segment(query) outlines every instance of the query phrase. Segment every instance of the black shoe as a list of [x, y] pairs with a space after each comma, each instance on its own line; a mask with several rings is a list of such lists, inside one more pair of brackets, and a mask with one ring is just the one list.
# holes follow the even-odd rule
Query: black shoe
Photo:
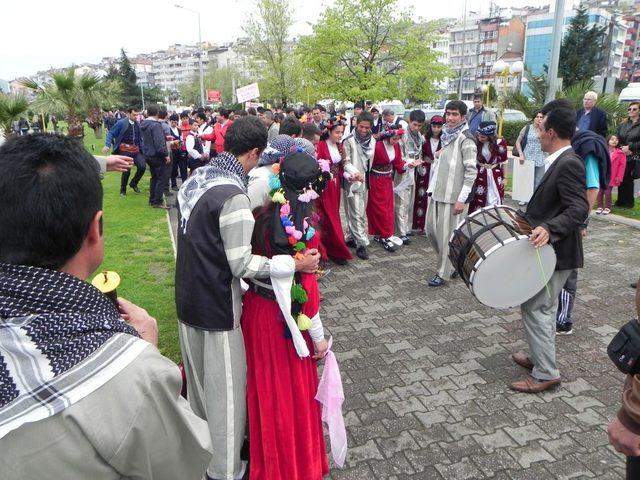
[[557, 323], [556, 330], [557, 335], [571, 335], [573, 332], [572, 327], [572, 323], [566, 322], [568, 323], [558, 324]]
[[177, 186], [172, 186], [172, 188], [170, 188], [174, 191], [179, 191], [179, 187]]
[[440, 277], [440, 276], [436, 274], [428, 283], [428, 286], [433, 287], [439, 287], [445, 285], [445, 280]]
[[170, 210], [170, 207], [162, 204], [151, 204], [150, 206], [153, 208], [159, 209]]
[[381, 243], [382, 243], [383, 248], [387, 251], [391, 253], [395, 252], [397, 249], [396, 245], [389, 239], [382, 239]]
[[350, 248], [357, 248], [357, 246], [354, 240], [352, 239], [350, 239], [346, 241], [346, 245]]
[[410, 237], [414, 236], [414, 232], [412, 231], [408, 231], [410, 232], [407, 232], [406, 236]]
[[132, 188], [132, 190], [136, 193], [141, 193], [141, 192], [137, 185], [129, 184], [130, 188]]
[[409, 235], [404, 235], [399, 237], [402, 241], [404, 245], [410, 245], [412, 241], [411, 240], [408, 236]]
[[347, 265], [348, 261], [344, 259], [332, 258], [330, 256], [330, 260], [334, 263], [342, 266]]
[[378, 236], [375, 236], [371, 239], [375, 242], [379, 243], [383, 245], [384, 243], [383, 239], [382, 238]]
[[175, 195], [171, 192], [169, 191], [165, 191], [167, 192], [164, 192], [164, 196], [167, 197], [172, 197]]
[[366, 247], [362, 246], [356, 248], [356, 254], [360, 259], [364, 260], [368, 260], [369, 258], [369, 256]]
[[629, 285], [631, 286], [630, 287], [634, 289], [638, 288], [637, 287], [637, 283], [633, 283]]
[[456, 279], [459, 275], [457, 271], [454, 271], [451, 276], [451, 278], [455, 279], [455, 277]]

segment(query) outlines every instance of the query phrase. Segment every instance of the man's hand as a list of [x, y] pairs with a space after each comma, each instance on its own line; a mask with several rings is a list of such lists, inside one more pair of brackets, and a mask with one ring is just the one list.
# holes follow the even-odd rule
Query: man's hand
[[587, 228], [583, 228], [582, 230], [581, 228], [581, 234], [582, 238], [588, 237], [587, 236]]
[[133, 163], [133, 159], [127, 156], [121, 155], [111, 155], [106, 158], [106, 170], [109, 171], [125, 172], [132, 168]]
[[317, 249], [308, 249], [303, 255], [303, 259], [294, 259], [295, 263], [295, 270], [298, 271], [308, 273], [314, 273], [319, 263], [320, 259], [320, 255]]
[[171, 158], [172, 157], [168, 156], [166, 157], [165, 158], [165, 163], [168, 164], [171, 162]]
[[531, 234], [530, 239], [532, 243], [535, 248], [539, 248], [545, 245], [549, 242], [550, 236], [548, 231], [542, 227], [538, 226], [532, 230]]
[[608, 426], [608, 435], [610, 444], [614, 447], [615, 450], [627, 456], [632, 457], [640, 456], [640, 436], [633, 433], [624, 426], [617, 417], [612, 420]]
[[137, 331], [141, 338], [156, 346], [158, 343], [158, 328], [156, 319], [149, 315], [147, 311], [123, 298], [118, 297], [118, 305], [122, 318], [126, 321]]
[[519, 160], [519, 164], [522, 165], [524, 165], [525, 160], [524, 158], [520, 158]]
[[326, 355], [328, 350], [328, 342], [324, 339], [318, 342], [314, 342], [315, 349], [315, 353], [312, 358], [319, 360], [323, 359]]
[[625, 145], [626, 146], [622, 146], [621, 149], [624, 153], [628, 155], [630, 152], [629, 146]]
[[106, 146], [105, 145], [102, 149], [103, 154], [104, 153], [108, 153], [110, 150], [110, 148]]
[[456, 201], [454, 205], [454, 215], [458, 215], [462, 213], [464, 211], [465, 205], [463, 202], [457, 201]]

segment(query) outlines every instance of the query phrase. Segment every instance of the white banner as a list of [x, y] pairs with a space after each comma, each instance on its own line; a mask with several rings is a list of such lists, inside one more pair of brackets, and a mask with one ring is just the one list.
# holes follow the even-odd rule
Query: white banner
[[249, 101], [259, 97], [260, 96], [258, 84], [255, 83], [239, 88], [236, 91], [237, 102], [241, 103]]

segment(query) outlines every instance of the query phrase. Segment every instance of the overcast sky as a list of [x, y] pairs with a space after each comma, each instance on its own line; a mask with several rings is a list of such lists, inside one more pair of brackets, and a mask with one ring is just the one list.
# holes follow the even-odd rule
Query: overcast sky
[[[195, 14], [174, 7], [176, 0], [114, 0], [103, 1], [39, 0], [21, 1], [9, 0], [2, 2], [0, 9], [2, 24], [0, 31], [0, 79], [10, 80], [53, 67], [64, 67], [73, 63], [98, 62], [103, 56], [117, 56], [122, 46], [130, 55], [162, 49], [173, 43], [197, 43], [197, 23]], [[200, 10], [202, 22], [202, 39], [214, 43], [232, 41], [241, 35], [241, 27], [245, 18], [255, 5], [255, 0], [177, 0], [186, 7]], [[401, 5], [412, 8], [416, 17], [431, 19], [448, 17], [462, 18], [465, 0], [399, 0]], [[291, 0], [295, 8], [294, 34], [302, 34], [310, 32], [308, 24], [317, 21], [323, 9], [334, 0]], [[537, 6], [548, 4], [551, 0], [497, 0], [502, 7], [530, 5]], [[467, 10], [488, 13], [490, 1], [486, 0], [467, 0]]]

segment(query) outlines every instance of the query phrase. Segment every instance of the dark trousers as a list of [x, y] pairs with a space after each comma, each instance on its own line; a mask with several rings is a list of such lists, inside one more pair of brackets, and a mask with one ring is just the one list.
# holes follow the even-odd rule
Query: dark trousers
[[[135, 174], [130, 183], [130, 186], [134, 187], [138, 185], [139, 182], [144, 174], [146, 169], [146, 165], [144, 156], [140, 153], [136, 154], [127, 154], [118, 152], [119, 155], [125, 155], [133, 158], [136, 169]], [[128, 170], [122, 173], [121, 180], [121, 193], [126, 193], [126, 189], [129, 182], [130, 175], [130, 171]]]
[[572, 324], [573, 320], [571, 315], [574, 304], [574, 301], [577, 290], [578, 269], [574, 269], [571, 273], [559, 295], [558, 300], [558, 306], [556, 318], [556, 325]]
[[625, 172], [623, 179], [621, 183], [618, 187], [618, 197], [615, 206], [629, 208], [634, 208], [634, 180], [631, 174], [633, 163], [631, 162], [627, 162]]
[[640, 457], [627, 457], [626, 466], [626, 480], [636, 480], [640, 479]]
[[167, 180], [168, 171], [165, 157], [146, 157], [146, 161], [151, 173], [150, 186], [149, 203], [152, 205], [161, 205], [163, 202], [163, 196], [164, 188], [167, 184], [168, 178]]
[[171, 178], [171, 186], [176, 188], [177, 184], [178, 172], [183, 183], [185, 182], [188, 177], [187, 162], [187, 153], [180, 150], [172, 151]]

